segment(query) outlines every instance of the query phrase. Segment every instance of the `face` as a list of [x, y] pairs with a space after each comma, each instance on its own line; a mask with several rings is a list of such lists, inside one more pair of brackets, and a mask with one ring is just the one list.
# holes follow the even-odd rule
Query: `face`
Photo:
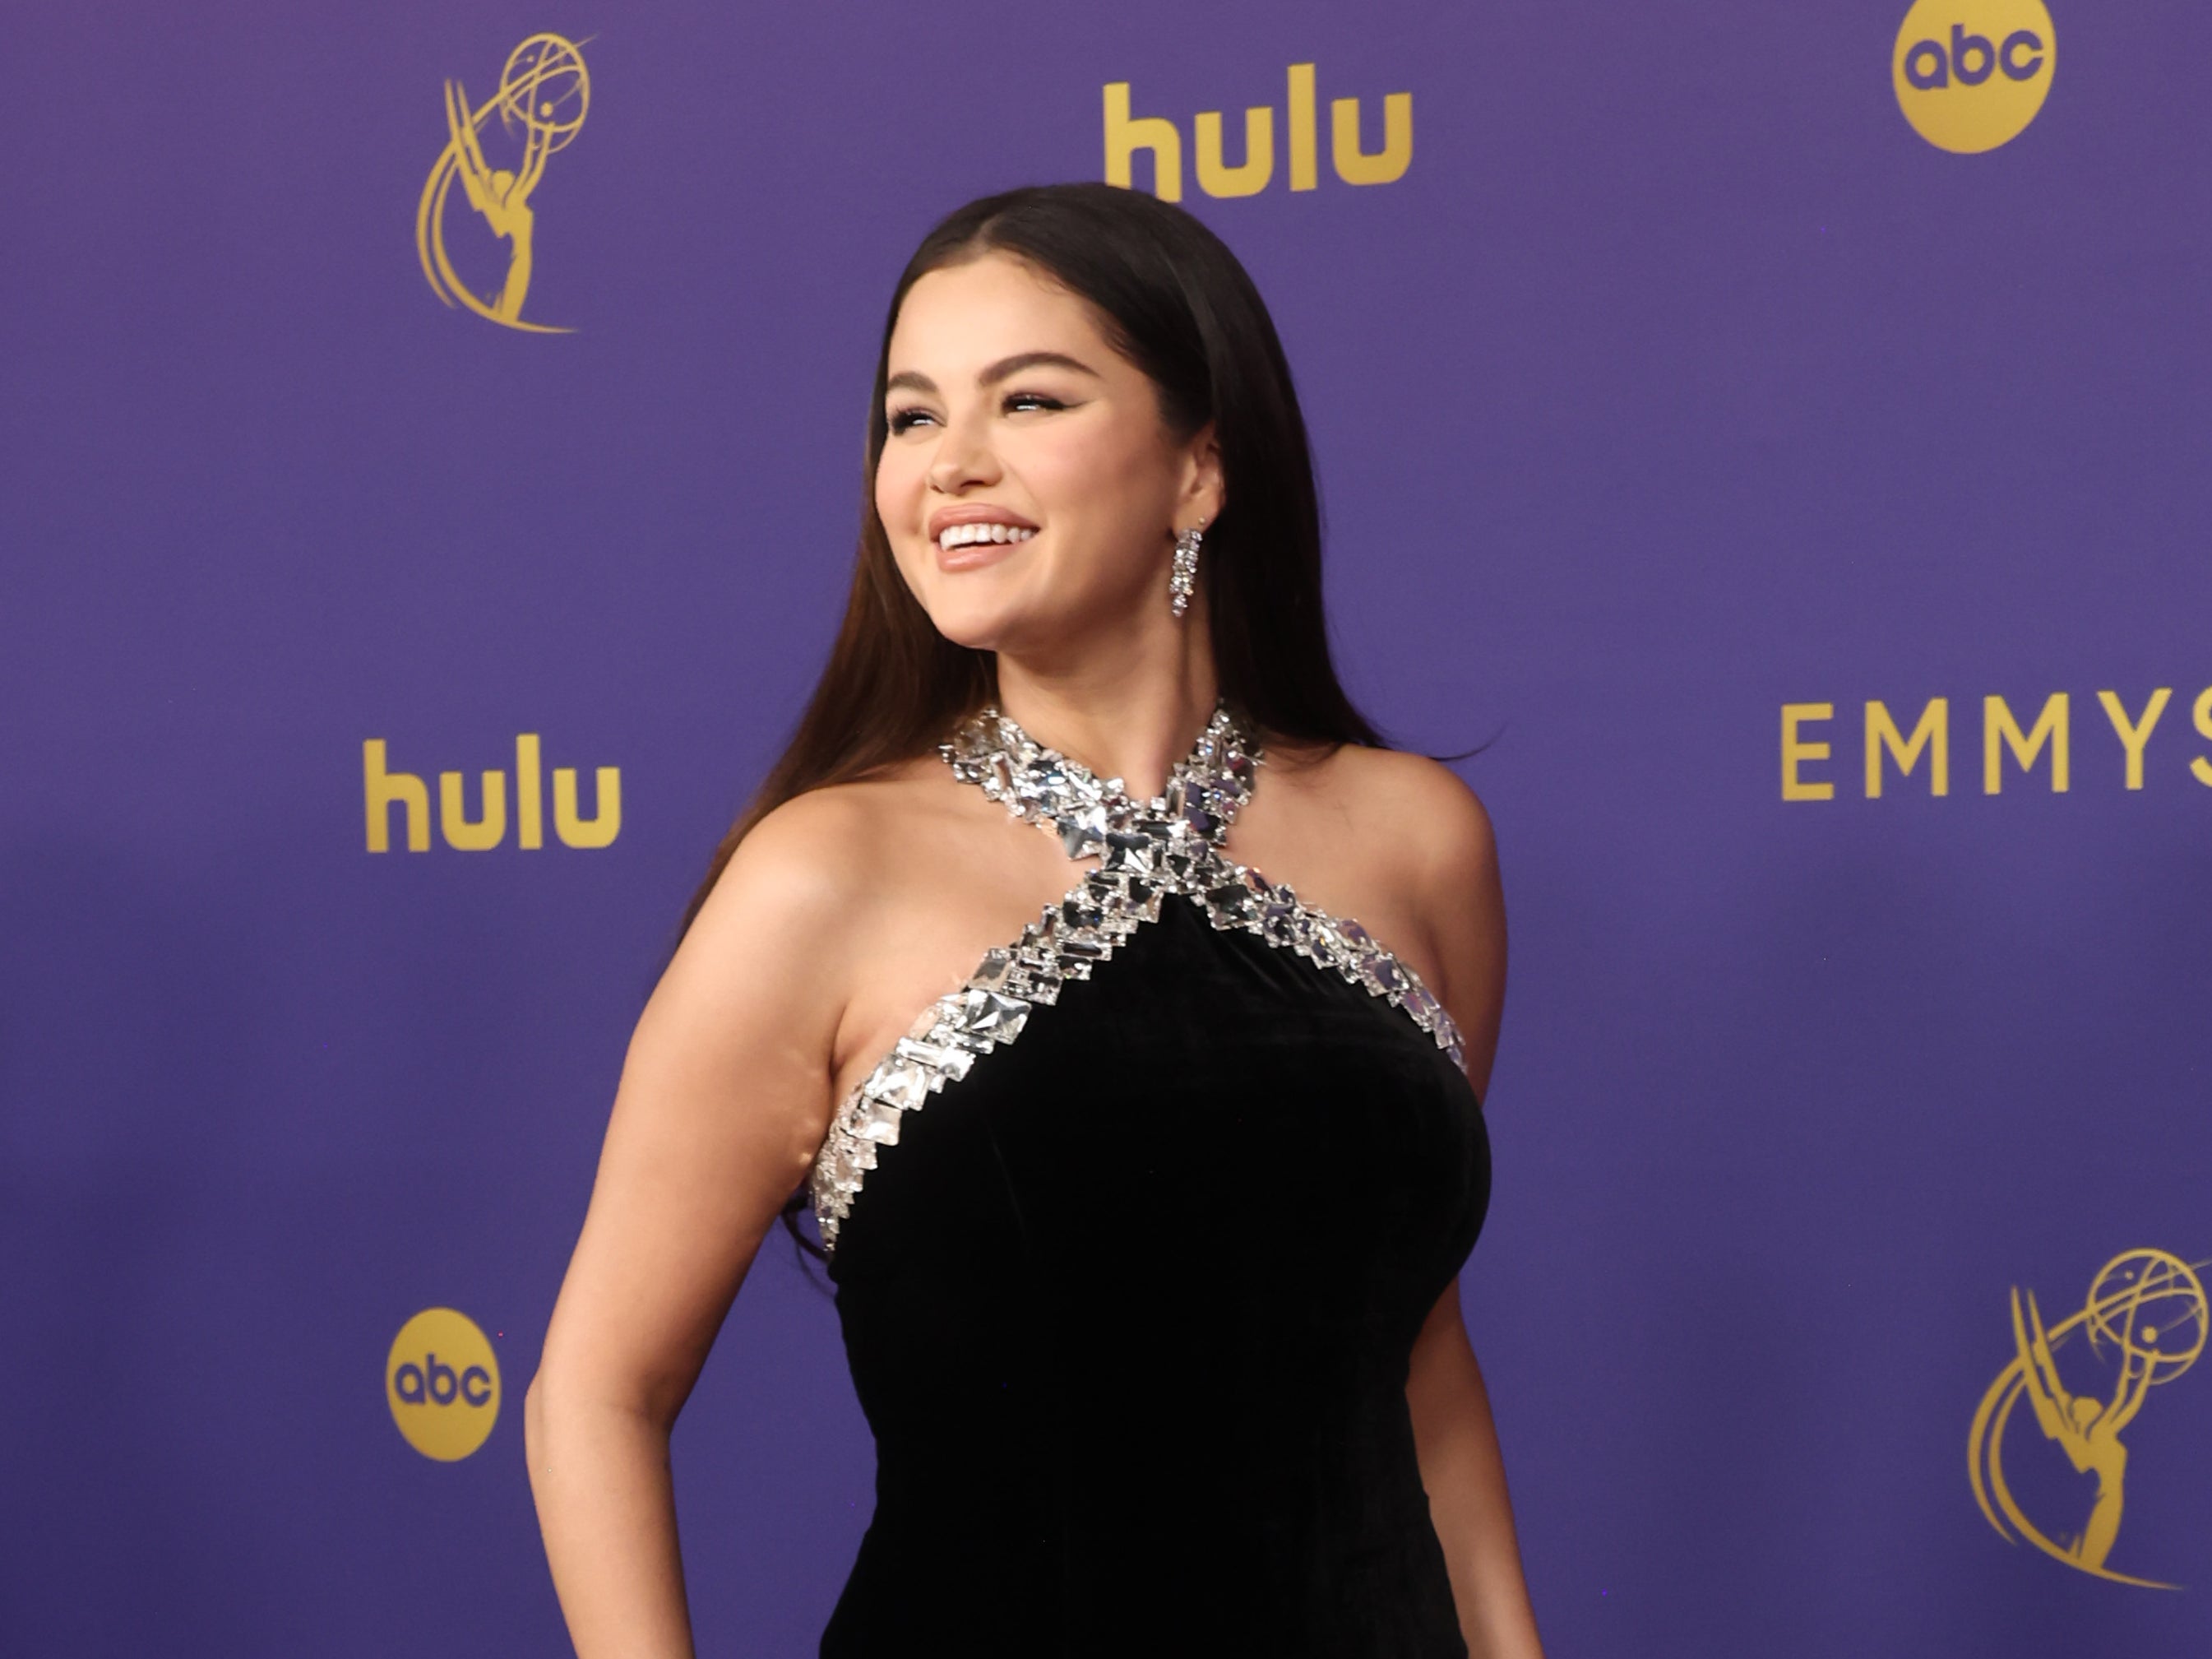
[[1007, 255], [994, 254], [923, 276], [908, 291], [890, 339], [885, 412], [889, 432], [875, 477], [875, 502], [904, 580], [939, 630], [956, 643], [996, 651], [1050, 651], [1126, 627], [1172, 624], [1166, 589], [1174, 534], [1219, 513], [1219, 460], [1210, 428], [1183, 440], [1165, 426], [1152, 381], [1112, 348], [1088, 304]]

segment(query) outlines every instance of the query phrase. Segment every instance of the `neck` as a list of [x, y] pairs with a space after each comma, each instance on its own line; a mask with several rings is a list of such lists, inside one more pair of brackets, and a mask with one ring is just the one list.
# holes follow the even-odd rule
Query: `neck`
[[1218, 688], [1202, 604], [1195, 605], [1170, 635], [1145, 643], [1152, 647], [1090, 654], [1083, 660], [1042, 663], [1001, 652], [998, 657], [999, 708], [1038, 743], [1058, 750], [1103, 779], [1120, 778], [1128, 793], [1140, 800], [1162, 793], [1174, 765], [1184, 758], [1214, 710]]

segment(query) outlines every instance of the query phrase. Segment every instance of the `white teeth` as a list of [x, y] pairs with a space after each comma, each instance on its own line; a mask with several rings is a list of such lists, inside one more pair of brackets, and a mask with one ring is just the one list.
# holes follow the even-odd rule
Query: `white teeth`
[[1000, 523], [966, 523], [949, 526], [937, 538], [940, 549], [949, 550], [955, 547], [984, 543], [1007, 544], [1024, 542], [1036, 535], [1033, 529]]

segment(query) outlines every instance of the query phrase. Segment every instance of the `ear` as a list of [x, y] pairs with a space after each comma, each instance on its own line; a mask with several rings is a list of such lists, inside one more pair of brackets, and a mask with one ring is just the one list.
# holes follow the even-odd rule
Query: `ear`
[[1220, 451], [1213, 422], [1209, 421], [1183, 446], [1184, 465], [1176, 521], [1179, 527], [1201, 523], [1212, 526], [1225, 506], [1225, 491]]

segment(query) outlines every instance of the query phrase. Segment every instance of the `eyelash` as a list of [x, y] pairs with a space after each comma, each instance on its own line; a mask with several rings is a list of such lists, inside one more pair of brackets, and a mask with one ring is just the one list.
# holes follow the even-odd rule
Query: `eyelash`
[[[1070, 406], [1064, 401], [1043, 393], [1030, 392], [1014, 392], [1006, 394], [1001, 402], [1002, 412], [1013, 412], [1016, 405], [1032, 405], [1047, 411], [1064, 410]], [[891, 410], [887, 418], [887, 428], [890, 435], [902, 435], [921, 422], [932, 418], [927, 410], [912, 406]]]

